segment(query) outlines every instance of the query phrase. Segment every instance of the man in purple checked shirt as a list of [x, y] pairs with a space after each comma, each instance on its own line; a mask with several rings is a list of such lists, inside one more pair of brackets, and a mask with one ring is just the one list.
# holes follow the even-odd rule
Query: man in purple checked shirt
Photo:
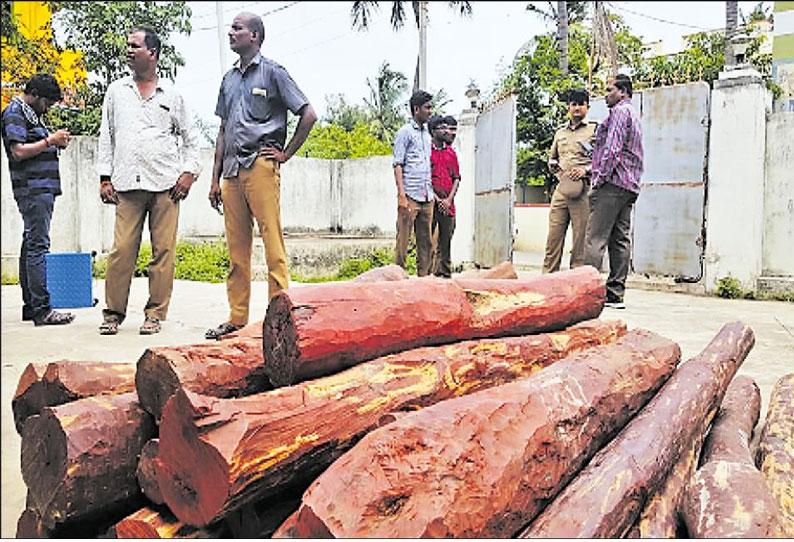
[[631, 80], [627, 75], [619, 74], [607, 82], [605, 101], [610, 110], [607, 118], [598, 128], [594, 140], [589, 217], [586, 235], [585, 264], [601, 270], [605, 247], [609, 252], [609, 274], [606, 284], [606, 307], [625, 309], [624, 301], [625, 283], [630, 265], [631, 245], [630, 233], [632, 208], [640, 192], [640, 179], [643, 172], [643, 152], [640, 116], [631, 108], [632, 85]]

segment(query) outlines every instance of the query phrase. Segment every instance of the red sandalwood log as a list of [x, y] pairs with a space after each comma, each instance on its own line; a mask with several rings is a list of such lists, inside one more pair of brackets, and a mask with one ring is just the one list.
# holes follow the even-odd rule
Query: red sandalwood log
[[697, 470], [686, 491], [681, 510], [689, 536], [697, 538], [765, 538], [778, 536], [779, 522], [778, 508], [761, 474], [755, 466], [750, 449], [751, 436], [760, 414], [760, 393], [754, 381], [747, 376], [737, 376], [729, 386], [705, 443], [702, 458], [702, 466]]
[[138, 361], [135, 382], [141, 405], [159, 421], [164, 404], [176, 390], [183, 389], [205, 395], [220, 397], [236, 397], [261, 392], [272, 388], [264, 372], [261, 338], [241, 336], [215, 342], [173, 347], [157, 347], [147, 349]]
[[23, 430], [21, 446], [21, 468], [23, 479], [28, 486], [31, 505], [40, 513], [43, 524], [48, 528], [86, 516], [94, 515], [123, 506], [140, 495], [135, 472], [139, 454], [146, 441], [155, 435], [156, 429], [152, 419], [138, 404], [136, 394], [132, 392], [118, 395], [102, 395], [86, 398], [59, 406], [46, 408], [38, 415], [29, 418]]
[[12, 409], [17, 432], [21, 434], [24, 422], [28, 417], [40, 413], [45, 407], [54, 406], [87, 397], [102, 394], [116, 394], [129, 392], [134, 390], [135, 365], [131, 363], [117, 363], [82, 361], [69, 361], [63, 360], [46, 364], [28, 364], [20, 378], [16, 391], [12, 399]]
[[18, 520], [15, 538], [36, 539], [53, 538], [53, 534], [51, 530], [46, 528], [42, 523], [40, 514], [34, 508], [26, 508]]
[[779, 379], [772, 390], [764, 426], [761, 433], [756, 461], [764, 478], [779, 506], [782, 536], [794, 538], [794, 372]]
[[510, 261], [505, 261], [495, 266], [487, 269], [472, 269], [459, 274], [457, 278], [471, 278], [494, 279], [518, 279], [517, 273], [513, 265]]
[[687, 451], [683, 454], [668, 475], [661, 488], [650, 496], [636, 523], [628, 533], [627, 538], [686, 538], [686, 528], [679, 512], [680, 507], [687, 485], [696, 471], [705, 434], [701, 432], [694, 440]]
[[228, 538], [229, 534], [223, 525], [216, 525], [211, 528], [199, 529], [185, 525], [177, 520], [166, 507], [146, 506], [134, 512], [111, 527], [108, 533], [110, 538], [139, 539], [194, 539], [217, 538]]
[[451, 399], [408, 415], [365, 436], [356, 446], [329, 467], [307, 490], [290, 534], [279, 529], [274, 536], [376, 538], [500, 538], [513, 536], [587, 461], [590, 456], [637, 412], [672, 372], [681, 354], [677, 344], [646, 331], [634, 330], [611, 345], [570, 356], [531, 377], [460, 398]]
[[160, 452], [156, 466], [159, 486], [166, 502], [178, 518], [186, 523], [199, 526], [205, 525], [254, 500], [266, 497], [300, 477], [314, 476], [353, 445], [362, 435], [383, 423], [390, 412], [417, 408], [526, 376], [569, 354], [597, 344], [611, 343], [626, 330], [622, 323], [595, 320], [574, 326], [563, 332], [531, 336], [464, 342], [444, 347], [426, 347], [370, 361], [339, 374], [253, 396], [236, 399], [213, 399], [179, 392], [166, 404], [160, 429]]
[[614, 440], [597, 453], [588, 465], [536, 519], [521, 533], [521, 537], [566, 538], [622, 537], [630, 529], [647, 503], [648, 496], [659, 489], [670, 470], [695, 439], [704, 432], [719, 407], [728, 384], [754, 344], [754, 335], [750, 328], [739, 322], [725, 325], [701, 353], [680, 366], [660, 391]]
[[136, 470], [136, 476], [140, 488], [144, 495], [153, 503], [157, 505], [163, 505], [164, 501], [157, 482], [155, 467], [155, 460], [159, 452], [159, 439], [155, 438], [146, 442], [146, 443], [141, 451]]
[[390, 265], [373, 268], [366, 271], [354, 278], [351, 282], [371, 282], [390, 281], [407, 280], [409, 277], [405, 270], [401, 267], [391, 263]]
[[466, 339], [526, 334], [559, 329], [580, 321], [598, 316], [603, 308], [605, 287], [597, 270], [587, 266], [568, 271], [522, 280], [455, 279], [451, 281], [432, 277], [388, 283], [329, 285], [301, 288], [280, 292], [271, 300], [266, 313], [264, 327], [264, 369], [272, 384], [277, 387], [336, 372], [366, 360], [415, 347], [448, 343]]

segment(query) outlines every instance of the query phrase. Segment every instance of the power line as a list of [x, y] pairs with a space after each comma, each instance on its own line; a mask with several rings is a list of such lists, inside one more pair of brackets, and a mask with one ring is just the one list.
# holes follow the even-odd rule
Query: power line
[[704, 31], [709, 31], [713, 29], [710, 29], [701, 27], [684, 23], [677, 22], [664, 19], [645, 14], [628, 9], [621, 6], [617, 6], [609, 2], [604, 2], [608, 5], [614, 9], [660, 22], [694, 29]]
[[[269, 11], [262, 14], [261, 17], [265, 17], [267, 16], [281, 11], [294, 6], [300, 2], [295, 1], [275, 9]], [[194, 29], [195, 32], [199, 31], [212, 30], [217, 29], [217, 25], [213, 25]], [[235, 11], [245, 8], [245, 7], [257, 4], [262, 2], [255, 2], [255, 3], [244, 5], [239, 7], [234, 10]], [[227, 11], [232, 11], [230, 10], [224, 10]]]

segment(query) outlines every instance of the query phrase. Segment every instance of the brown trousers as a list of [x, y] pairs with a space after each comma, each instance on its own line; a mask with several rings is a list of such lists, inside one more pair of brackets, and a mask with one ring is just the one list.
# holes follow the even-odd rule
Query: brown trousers
[[270, 300], [277, 292], [288, 289], [288, 275], [286, 253], [280, 219], [280, 170], [276, 161], [258, 157], [251, 169], [240, 169], [237, 177], [223, 179], [222, 192], [226, 235], [230, 258], [230, 270], [227, 282], [227, 294], [230, 307], [229, 323], [238, 326], [247, 325], [249, 317], [251, 282], [251, 260], [253, 240], [253, 219], [257, 222], [264, 243], [266, 261], [268, 268], [268, 291]]
[[432, 236], [434, 249], [433, 250], [433, 261], [431, 270], [434, 275], [442, 277], [451, 278], [452, 271], [451, 264], [451, 242], [455, 229], [456, 223], [455, 216], [450, 216], [445, 214], [436, 206], [433, 216]]
[[569, 222], [572, 228], [572, 244], [570, 260], [570, 269], [584, 265], [586, 233], [589, 211], [588, 195], [584, 192], [579, 198], [571, 199], [561, 194], [559, 190], [555, 189], [551, 200], [549, 212], [549, 228], [545, 251], [545, 255], [542, 272], [546, 273], [559, 272], [566, 234]]
[[408, 197], [408, 209], [398, 208], [396, 247], [396, 264], [405, 269], [409, 239], [413, 229], [416, 238], [417, 258], [417, 275], [421, 277], [429, 274], [432, 261], [432, 236], [431, 227], [433, 219], [434, 201], [424, 202], [418, 202]]
[[146, 316], [165, 321], [173, 288], [177, 231], [179, 211], [179, 203], [171, 200], [169, 191], [155, 192], [140, 190], [118, 192], [119, 202], [115, 210], [114, 244], [108, 260], [105, 288], [106, 304], [105, 315], [115, 314], [123, 321], [126, 315], [130, 287], [140, 246], [144, 221], [148, 213], [152, 250], [152, 258], [148, 266], [149, 288], [149, 297], [144, 310]]

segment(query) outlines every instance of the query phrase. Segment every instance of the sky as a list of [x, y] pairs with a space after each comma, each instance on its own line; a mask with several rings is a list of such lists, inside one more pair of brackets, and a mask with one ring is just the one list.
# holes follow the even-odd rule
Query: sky
[[[348, 103], [361, 105], [368, 95], [367, 78], [374, 80], [382, 62], [388, 62], [391, 69], [404, 73], [412, 84], [418, 50], [418, 35], [409, 1], [405, 3], [408, 22], [400, 31], [393, 31], [389, 22], [391, 2], [380, 2], [380, 9], [374, 11], [372, 24], [367, 32], [351, 29], [350, 1], [328, 2], [265, 2], [235, 1], [222, 3], [224, 66], [219, 49], [216, 10], [216, 2], [191, 2], [193, 31], [190, 36], [174, 35], [171, 40], [185, 58], [187, 64], [179, 69], [175, 83], [191, 108], [205, 123], [218, 123], [214, 113], [221, 76], [238, 57], [228, 48], [226, 33], [235, 15], [241, 11], [250, 11], [263, 17], [266, 28], [262, 54], [285, 67], [321, 117], [326, 113], [327, 95], [342, 94]], [[553, 26], [526, 9], [527, 2], [490, 2], [472, 1], [472, 17], [462, 17], [445, 2], [429, 2], [427, 89], [433, 93], [443, 89], [452, 102], [446, 106], [445, 113], [457, 115], [469, 105], [464, 93], [472, 79], [485, 95], [509, 66], [520, 47], [537, 34], [553, 30]], [[606, 2], [607, 10], [620, 14], [635, 33], [646, 42], [663, 40], [665, 54], [682, 49], [682, 35], [724, 27], [725, 2]], [[739, 2], [740, 11], [748, 14], [758, 2]], [[548, 2], [535, 2], [546, 9]]]

